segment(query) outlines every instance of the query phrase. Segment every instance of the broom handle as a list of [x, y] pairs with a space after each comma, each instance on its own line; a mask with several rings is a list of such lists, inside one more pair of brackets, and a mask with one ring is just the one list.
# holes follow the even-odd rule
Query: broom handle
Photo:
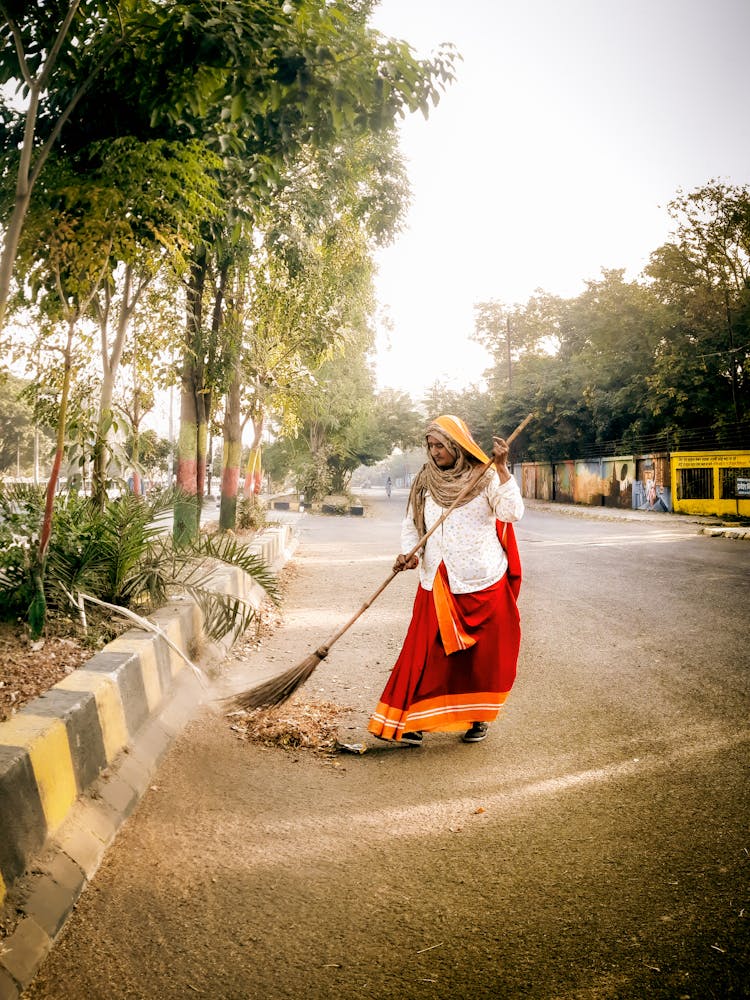
[[[419, 540], [405, 558], [407, 562], [420, 550], [432, 534], [446, 519], [449, 515], [478, 482], [494, 462], [492, 458], [481, 466], [477, 474], [466, 485], [451, 504], [431, 527]], [[391, 574], [349, 620], [345, 625], [341, 628], [325, 643], [316, 652], [322, 660], [326, 657], [330, 648], [358, 619], [374, 602], [400, 572], [393, 569]], [[533, 415], [529, 413], [505, 441], [509, 446], [532, 419]]]

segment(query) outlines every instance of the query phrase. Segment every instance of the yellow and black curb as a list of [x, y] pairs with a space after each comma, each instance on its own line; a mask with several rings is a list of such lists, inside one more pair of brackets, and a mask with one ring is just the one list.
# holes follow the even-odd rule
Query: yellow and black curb
[[[19, 919], [11, 935], [0, 940], [0, 1000], [16, 1000], [34, 977], [81, 892], [98, 867], [106, 849], [147, 788], [152, 775], [174, 739], [194, 714], [204, 692], [200, 682], [184, 661], [158, 634], [131, 629], [0, 726], [0, 907], [13, 908]], [[201, 641], [201, 615], [196, 605], [186, 597], [161, 609], [151, 619], [187, 656]], [[294, 536], [289, 524], [266, 530], [250, 547], [272, 568], [279, 569], [293, 552]], [[248, 576], [233, 567], [222, 567], [213, 573], [211, 588], [260, 604], [264, 593]], [[212, 655], [226, 653], [228, 641]]]

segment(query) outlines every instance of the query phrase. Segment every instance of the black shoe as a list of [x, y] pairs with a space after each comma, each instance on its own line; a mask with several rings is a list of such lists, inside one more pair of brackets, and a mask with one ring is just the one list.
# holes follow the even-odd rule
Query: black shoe
[[417, 731], [415, 732], [407, 732], [403, 734], [400, 741], [412, 745], [422, 745], [423, 740], [423, 736], [422, 732]]
[[488, 723], [482, 722], [474, 722], [471, 727], [462, 737], [463, 742], [472, 743], [479, 742], [486, 738], [489, 726]]

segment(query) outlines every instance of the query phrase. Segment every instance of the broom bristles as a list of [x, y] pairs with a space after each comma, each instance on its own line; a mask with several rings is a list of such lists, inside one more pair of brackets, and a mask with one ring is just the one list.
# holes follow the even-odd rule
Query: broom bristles
[[258, 709], [267, 709], [281, 705], [291, 697], [305, 682], [328, 653], [328, 649], [319, 649], [292, 668], [251, 688], [224, 699], [227, 705], [228, 711], [250, 711]]

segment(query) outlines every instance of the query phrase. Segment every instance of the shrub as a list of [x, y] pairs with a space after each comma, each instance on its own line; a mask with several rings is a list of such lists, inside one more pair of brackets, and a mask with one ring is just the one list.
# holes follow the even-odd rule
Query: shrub
[[[239, 599], [217, 594], [210, 589], [210, 574], [218, 561], [241, 567], [275, 599], [275, 580], [263, 561], [235, 539], [202, 535], [190, 545], [176, 545], [171, 534], [171, 514], [175, 501], [192, 502], [175, 491], [166, 491], [149, 500], [129, 494], [107, 501], [101, 511], [89, 498], [73, 493], [56, 498], [53, 514], [52, 529], [43, 580], [44, 596], [50, 608], [67, 614], [81, 592], [103, 601], [147, 613], [167, 600], [172, 593], [188, 591], [204, 610], [206, 632], [212, 639], [245, 628], [255, 613], [253, 607]], [[5, 618], [27, 615], [34, 597], [33, 562], [44, 505], [44, 494], [39, 488], [0, 488], [0, 615]]]
[[249, 496], [242, 496], [238, 498], [236, 517], [236, 527], [240, 530], [253, 530], [257, 531], [261, 530], [266, 526], [267, 522], [266, 508], [254, 493]]

